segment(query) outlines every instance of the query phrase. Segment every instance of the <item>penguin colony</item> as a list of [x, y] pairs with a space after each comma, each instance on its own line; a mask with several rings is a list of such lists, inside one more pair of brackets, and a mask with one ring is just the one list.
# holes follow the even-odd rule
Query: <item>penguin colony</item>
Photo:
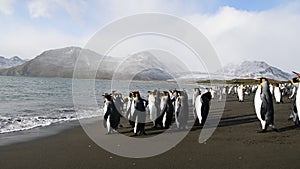
[[[183, 89], [184, 90], [178, 90], [160, 91], [156, 90], [148, 92], [146, 99], [142, 98], [139, 91], [131, 91], [128, 96], [124, 97], [122, 94], [114, 92], [110, 94], [106, 93], [104, 95], [104, 127], [107, 128], [107, 134], [117, 133], [118, 128], [123, 126], [120, 123], [120, 118], [125, 117], [132, 128], [132, 130], [134, 135], [148, 135], [145, 131], [146, 116], [149, 119], [153, 129], [162, 128], [162, 129], [175, 128], [179, 130], [188, 130], [189, 112], [189, 100], [187, 90]], [[255, 85], [242, 85], [244, 84], [221, 87], [217, 87], [215, 90], [206, 88], [207, 89], [194, 88], [191, 100], [193, 121], [195, 126], [204, 126], [210, 111], [211, 100], [221, 101], [226, 95], [236, 95], [237, 101], [240, 102], [244, 102], [244, 98], [254, 93], [254, 110], [260, 123], [261, 130], [257, 131], [260, 133], [265, 133], [269, 127], [274, 131], [279, 131], [275, 128], [274, 119], [275, 112], [273, 103], [279, 104], [283, 102], [282, 97], [287, 96], [291, 99], [292, 105], [291, 113], [288, 119], [293, 121], [296, 126], [300, 126], [300, 112], [297, 110], [300, 109], [300, 90], [299, 90], [300, 77], [292, 79], [290, 83], [278, 84], [270, 84], [267, 78], [260, 78], [260, 83]]]
[[[129, 95], [123, 98], [122, 94], [113, 92], [112, 94], [105, 93], [104, 95], [104, 127], [107, 128], [107, 134], [111, 134], [116, 133], [120, 125], [120, 118], [124, 117], [128, 119], [128, 122], [132, 128], [134, 135], [147, 135], [145, 128], [147, 114], [152, 124], [153, 129], [158, 128], [168, 129], [175, 123], [174, 127], [180, 130], [188, 130], [189, 112], [189, 104], [188, 95], [186, 90], [180, 90], [161, 91], [155, 90], [153, 91], [148, 91], [147, 99], [143, 99], [139, 91], [130, 92]], [[209, 113], [210, 106], [210, 102], [212, 98], [212, 89], [206, 89], [202, 94], [200, 89], [196, 87], [194, 95], [194, 119], [196, 121], [196, 125], [204, 125]]]

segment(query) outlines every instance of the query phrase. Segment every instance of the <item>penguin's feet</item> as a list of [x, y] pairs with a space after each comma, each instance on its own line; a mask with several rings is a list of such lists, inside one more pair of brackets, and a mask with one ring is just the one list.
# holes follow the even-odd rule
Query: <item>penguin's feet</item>
[[273, 126], [272, 131], [279, 132], [279, 129], [278, 129], [274, 127]]
[[297, 116], [295, 120], [293, 118], [295, 125], [295, 126], [299, 127], [300, 126], [300, 122], [298, 118]]
[[115, 129], [113, 129], [111, 133], [112, 134], [118, 134], [119, 132]]
[[257, 131], [257, 133], [264, 133], [268, 131], [266, 129], [262, 129], [262, 130]]

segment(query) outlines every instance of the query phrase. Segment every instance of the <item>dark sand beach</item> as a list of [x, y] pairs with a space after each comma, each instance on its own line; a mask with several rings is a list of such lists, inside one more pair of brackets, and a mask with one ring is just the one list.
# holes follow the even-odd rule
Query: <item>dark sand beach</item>
[[[154, 157], [141, 159], [131, 159], [118, 156], [110, 153], [101, 148], [97, 145], [88, 137], [80, 126], [69, 129], [57, 134], [41, 138], [31, 141], [0, 147], [0, 168], [3, 169], [72, 169], [92, 169], [96, 168], [111, 169], [126, 168], [157, 169], [201, 169], [255, 169], [259, 168], [268, 169], [295, 169], [300, 167], [299, 155], [300, 153], [300, 129], [294, 127], [293, 122], [287, 120], [291, 111], [291, 103], [286, 97], [283, 104], [274, 104], [275, 108], [275, 125], [279, 130], [279, 132], [256, 133], [260, 128], [260, 124], [254, 112], [253, 101], [253, 95], [247, 96], [244, 103], [238, 102], [235, 96], [229, 96], [226, 103], [225, 110], [218, 128], [216, 130], [210, 139], [204, 144], [199, 144], [198, 140], [201, 128], [197, 127], [192, 130], [185, 139], [172, 149], [160, 155]], [[150, 133], [154, 131], [146, 131]]]

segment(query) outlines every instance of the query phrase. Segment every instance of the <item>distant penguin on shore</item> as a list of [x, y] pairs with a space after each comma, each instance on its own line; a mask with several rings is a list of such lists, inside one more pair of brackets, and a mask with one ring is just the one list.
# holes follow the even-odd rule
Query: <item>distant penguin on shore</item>
[[300, 118], [299, 114], [300, 114], [298, 110], [299, 110], [300, 106], [300, 96], [299, 83], [299, 79], [297, 78], [293, 78], [291, 81], [291, 82], [293, 85], [292, 93], [290, 97], [289, 97], [292, 101], [291, 100], [292, 104], [292, 112], [290, 116], [290, 120], [291, 119], [294, 121], [295, 125], [299, 126], [300, 124]]
[[173, 104], [171, 100], [169, 91], [164, 91], [163, 94], [164, 94], [161, 99], [160, 109], [161, 107], [160, 115], [157, 119], [156, 123], [162, 127], [167, 129], [168, 128], [169, 128], [172, 123], [172, 120], [174, 112], [174, 108]]
[[178, 129], [186, 129], [188, 128], [187, 125], [189, 113], [188, 112], [188, 96], [186, 92], [184, 91], [176, 91], [175, 109], [175, 121]]
[[118, 127], [120, 120], [121, 115], [120, 114], [114, 104], [113, 100], [112, 95], [110, 95], [106, 93], [106, 94], [103, 95], [105, 99], [104, 106], [104, 127], [108, 128], [107, 129], [107, 134], [110, 134], [114, 132], [117, 132]]
[[198, 120], [199, 120], [200, 125], [204, 125], [208, 116], [210, 108], [210, 102], [212, 98], [212, 96], [210, 92], [206, 90], [205, 92], [197, 97], [195, 101], [195, 106]]
[[135, 111], [134, 112], [134, 121], [135, 119], [134, 134], [136, 135], [146, 135], [145, 131], [146, 115], [146, 108], [148, 104], [148, 101], [141, 98], [141, 96], [139, 92], [137, 91], [135, 91], [133, 95], [134, 97], [134, 99], [133, 99]]
[[234, 86], [230, 86], [228, 90], [228, 95], [232, 94]]
[[195, 121], [195, 124], [198, 125], [200, 124], [198, 120], [195, 106], [196, 99], [200, 94], [201, 96], [201, 90], [198, 88], [194, 88], [193, 98], [192, 102], [193, 108], [193, 113]]
[[148, 106], [150, 114], [150, 119], [153, 123], [153, 126], [157, 125], [155, 123], [155, 122], [157, 118], [157, 115], [158, 111], [157, 113], [158, 108], [156, 106], [156, 97], [154, 92], [150, 92], [148, 99]]
[[244, 87], [245, 86], [241, 85], [237, 87], [239, 88], [237, 90], [238, 98], [239, 103], [240, 102], [244, 102]]
[[[297, 111], [298, 119], [300, 122], [300, 110], [299, 112], [300, 108], [300, 92], [299, 87], [298, 88], [296, 95], [296, 105]], [[300, 85], [299, 78], [298, 77], [298, 87], [299, 85]]]
[[265, 132], [267, 131], [267, 127], [269, 126], [273, 129], [271, 130], [277, 131], [277, 130], [274, 126], [274, 110], [272, 96], [269, 87], [269, 81], [265, 78], [261, 78], [260, 81], [260, 85], [257, 90], [255, 95], [254, 102], [255, 109], [257, 116], [261, 123], [261, 128], [263, 129], [259, 131], [260, 133]]
[[276, 103], [281, 103], [282, 101], [282, 95], [281, 91], [279, 87], [279, 84], [276, 84], [274, 88], [274, 95]]

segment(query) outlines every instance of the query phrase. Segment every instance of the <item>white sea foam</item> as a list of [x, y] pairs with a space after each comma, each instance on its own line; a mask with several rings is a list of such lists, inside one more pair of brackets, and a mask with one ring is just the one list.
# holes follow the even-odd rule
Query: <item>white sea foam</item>
[[99, 109], [100, 110], [85, 110], [80, 112], [75, 112], [74, 110], [70, 109], [60, 109], [56, 111], [42, 116], [39, 115], [31, 116], [27, 114], [25, 115], [21, 115], [13, 117], [5, 116], [0, 116], [0, 134], [20, 131], [33, 129], [33, 128], [49, 126], [53, 124], [65, 122], [94, 117], [101, 116], [103, 110]]

